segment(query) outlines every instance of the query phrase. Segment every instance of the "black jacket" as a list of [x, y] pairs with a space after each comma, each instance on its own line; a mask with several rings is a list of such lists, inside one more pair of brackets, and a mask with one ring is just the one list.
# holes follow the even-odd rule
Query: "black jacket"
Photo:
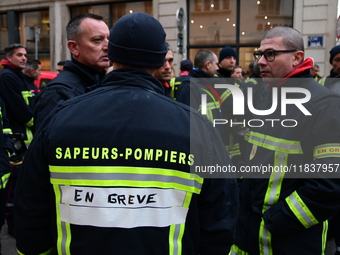
[[217, 76], [221, 78], [230, 78], [232, 73], [232, 71], [225, 69], [221, 67], [218, 67], [220, 68], [216, 71], [218, 72]]
[[85, 90], [90, 87], [100, 83], [100, 81], [103, 77], [105, 75], [105, 71], [100, 73], [96, 71], [85, 65], [84, 65], [73, 59], [72, 61], [66, 61], [63, 71], [46, 86], [39, 94], [35, 99], [34, 118], [34, 122], [36, 130], [41, 125], [44, 120], [57, 104], [60, 100], [67, 100], [74, 97], [85, 93]]
[[61, 103], [48, 118], [49, 122], [37, 134], [27, 154], [19, 181], [16, 195], [15, 218], [15, 233], [18, 250], [24, 254], [40, 254], [55, 246], [60, 253], [69, 251], [71, 255], [104, 254], [126, 255], [193, 254], [227, 254], [232, 241], [233, 229], [229, 229], [228, 215], [233, 209], [227, 199], [227, 195], [237, 200], [238, 194], [235, 179], [203, 179], [197, 175], [190, 175], [190, 169], [194, 170], [196, 166], [228, 166], [230, 161], [218, 134], [209, 122], [197, 112], [165, 96], [163, 87], [153, 76], [139, 69], [119, 69], [109, 73], [104, 80], [102, 86], [90, 92]]
[[9, 122], [6, 116], [6, 108], [4, 103], [2, 99], [0, 97], [0, 115], [1, 113], [0, 130], [1, 133], [0, 138], [0, 189], [4, 189], [5, 188], [9, 178], [10, 174], [9, 154], [13, 153], [14, 151], [13, 142], [11, 138], [8, 136], [13, 133], [12, 132], [9, 125]]
[[[339, 149], [340, 143], [340, 97], [315, 82], [310, 75], [309, 68], [300, 70], [279, 87], [275, 88], [264, 87], [264, 96], [257, 106], [257, 110], [268, 110], [272, 104], [273, 90], [278, 90], [276, 110], [272, 113], [263, 116], [257, 115], [253, 117], [258, 123], [251, 128], [248, 140], [249, 144], [246, 155], [245, 169], [249, 170], [242, 180], [240, 193], [241, 197], [241, 215], [236, 232], [236, 246], [233, 248], [235, 252], [239, 249], [252, 255], [263, 254], [271, 251], [273, 255], [280, 254], [322, 254], [327, 233], [327, 220], [334, 216], [340, 209], [338, 198], [340, 194], [340, 183], [339, 179], [340, 155]], [[281, 89], [287, 89], [292, 92], [286, 94], [290, 100], [298, 100], [305, 97], [300, 93], [293, 93], [291, 88], [303, 88], [310, 92], [312, 98], [302, 106], [312, 115], [306, 115], [295, 104], [287, 104], [285, 116], [281, 111]], [[231, 254], [242, 254], [239, 252]], [[267, 120], [277, 120], [272, 122]]]
[[7, 65], [4, 65], [4, 69], [0, 73], [0, 95], [4, 102], [6, 106], [6, 111], [9, 122], [13, 133], [20, 133], [24, 135], [27, 146], [33, 137], [33, 106], [35, 94], [31, 90], [28, 86], [25, 80], [25, 76], [22, 72], [11, 67]]

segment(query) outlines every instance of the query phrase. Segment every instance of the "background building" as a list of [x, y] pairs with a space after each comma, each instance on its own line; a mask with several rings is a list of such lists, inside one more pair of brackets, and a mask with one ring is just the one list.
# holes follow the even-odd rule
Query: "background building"
[[[3, 57], [3, 49], [10, 43], [19, 42], [27, 46], [30, 57], [35, 57], [36, 52], [44, 70], [55, 70], [58, 61], [71, 58], [66, 45], [66, 37], [65, 28], [70, 18], [80, 13], [89, 12], [103, 16], [107, 24], [112, 27], [118, 18], [131, 12], [139, 11], [149, 13], [161, 22], [167, 32], [167, 40], [173, 48], [175, 55], [175, 70], [177, 74], [180, 60], [188, 58], [192, 60], [199, 49], [207, 48], [213, 50], [217, 55], [224, 46], [231, 45], [239, 54], [238, 64], [245, 70], [253, 59], [252, 53], [256, 50], [263, 35], [271, 27], [280, 25], [293, 27], [297, 29], [303, 34], [305, 41], [306, 56], [312, 57], [319, 66], [322, 75], [327, 75], [331, 68], [329, 62], [329, 51], [336, 44], [337, 18], [338, 0], [186, 0], [121, 1], [89, 0], [1, 0], [0, 4], [0, 56]], [[35, 42], [35, 34], [39, 34], [39, 43]], [[178, 43], [182, 47], [177, 47]]]

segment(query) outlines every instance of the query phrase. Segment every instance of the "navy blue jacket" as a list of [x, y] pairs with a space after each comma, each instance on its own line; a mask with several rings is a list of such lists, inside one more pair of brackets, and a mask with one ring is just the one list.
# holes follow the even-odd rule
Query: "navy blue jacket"
[[[275, 254], [322, 254], [327, 236], [327, 220], [334, 216], [340, 209], [338, 198], [340, 194], [340, 183], [339, 179], [340, 155], [339, 149], [340, 143], [340, 97], [314, 81], [309, 73], [310, 67], [297, 73], [277, 88], [264, 87], [262, 100], [257, 103], [257, 110], [268, 110], [272, 104], [274, 89], [278, 89], [277, 102], [278, 106], [274, 112], [269, 115], [262, 116], [258, 115], [252, 117], [259, 122], [263, 120], [263, 124], [255, 125], [250, 130], [245, 164], [248, 170], [253, 169], [253, 173], [245, 176], [251, 178], [243, 178], [241, 184], [240, 218], [236, 232], [236, 245], [232, 254], [243, 254], [242, 251], [254, 255], [271, 253]], [[312, 115], [305, 115], [295, 104], [287, 104], [285, 116], [281, 111], [281, 88], [290, 90], [297, 87], [309, 90], [311, 96], [310, 100], [302, 105]], [[286, 97], [297, 100], [304, 97], [302, 93], [289, 92]], [[274, 125], [265, 119], [276, 120]], [[269, 166], [276, 170], [271, 172]]]
[[0, 95], [4, 102], [6, 106], [6, 111], [9, 122], [13, 133], [19, 133], [24, 134], [27, 145], [31, 140], [33, 136], [33, 106], [35, 94], [31, 90], [25, 80], [25, 76], [22, 72], [11, 67], [7, 65], [4, 65], [4, 69], [0, 73]]
[[99, 73], [98, 71], [94, 70], [87, 66], [80, 63], [72, 58], [72, 61], [66, 61], [63, 71], [46, 86], [39, 94], [35, 99], [34, 118], [34, 122], [36, 130], [48, 115], [58, 103], [59, 101], [63, 100], [67, 100], [71, 98], [85, 93], [86, 88], [90, 87], [96, 84], [96, 83], [100, 83], [100, 79], [105, 75], [105, 71]]
[[69, 251], [72, 255], [103, 254], [128, 255], [191, 254], [226, 255], [233, 240], [234, 229], [230, 229], [230, 213], [237, 210], [228, 199], [239, 199], [236, 180], [223, 178], [205, 179], [196, 174], [191, 175], [189, 171], [206, 166], [227, 166], [231, 164], [220, 137], [209, 121], [196, 111], [165, 96], [164, 88], [151, 74], [139, 69], [119, 69], [109, 73], [104, 80], [102, 86], [88, 93], [63, 102], [48, 118], [48, 124], [39, 130], [26, 156], [16, 195], [15, 205], [15, 233], [18, 250], [24, 254], [40, 254], [54, 247], [60, 253]]

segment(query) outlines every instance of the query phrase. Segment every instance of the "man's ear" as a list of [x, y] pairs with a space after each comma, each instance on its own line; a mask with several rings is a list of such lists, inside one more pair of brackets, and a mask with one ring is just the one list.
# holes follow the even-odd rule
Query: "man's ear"
[[209, 68], [210, 62], [207, 60], [204, 65], [205, 70], [209, 70]]
[[76, 57], [79, 55], [79, 51], [78, 47], [77, 42], [73, 40], [69, 40], [67, 43], [67, 46], [72, 55]]
[[7, 55], [5, 57], [7, 61], [10, 61], [11, 57], [9, 54], [5, 54]]
[[299, 51], [295, 52], [294, 56], [293, 65], [296, 66], [300, 64], [301, 64], [302, 60], [303, 62], [304, 56], [304, 52], [302, 51]]

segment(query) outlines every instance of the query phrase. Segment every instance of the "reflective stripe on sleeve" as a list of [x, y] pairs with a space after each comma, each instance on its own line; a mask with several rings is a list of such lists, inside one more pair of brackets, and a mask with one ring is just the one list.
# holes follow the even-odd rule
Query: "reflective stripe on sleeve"
[[313, 156], [314, 160], [322, 158], [335, 157], [340, 157], [340, 144], [338, 143], [328, 143], [330, 144], [325, 144], [317, 146], [314, 149]]
[[285, 140], [287, 139], [277, 138], [272, 136], [266, 135], [256, 132], [250, 131], [248, 142], [249, 142], [256, 145], [270, 150], [282, 152], [292, 154], [303, 154], [303, 153], [300, 142], [299, 141]]
[[12, 132], [11, 128], [4, 128], [3, 130], [3, 134], [12, 134]]
[[305, 228], [308, 228], [313, 226], [319, 223], [318, 221], [300, 197], [296, 191], [294, 191], [290, 196], [285, 199], [289, 207], [297, 218], [302, 224]]
[[322, 239], [322, 254], [326, 254], [325, 251], [327, 243], [328, 235], [328, 220], [325, 220], [323, 223]]
[[234, 245], [236, 244], [232, 245], [231, 249], [228, 255], [248, 255], [250, 254], [242, 250], [236, 245]]
[[[223, 104], [223, 102], [233, 93], [228, 89], [226, 90], [222, 93], [222, 94], [220, 98]], [[240, 86], [239, 84], [235, 83], [234, 86], [239, 88]]]
[[30, 91], [21, 91], [22, 96], [26, 104], [29, 105], [29, 98], [36, 96], [33, 94], [35, 93], [33, 93]]
[[[50, 255], [51, 253], [54, 249], [55, 248], [51, 248], [51, 249], [45, 252], [38, 254], [39, 255]], [[20, 255], [25, 255], [25, 254], [21, 252], [17, 249], [17, 253]]]
[[11, 173], [10, 172], [6, 174], [4, 174], [1, 178], [1, 184], [0, 188], [2, 189], [6, 188], [6, 186], [7, 184]]
[[31, 118], [26, 124], [25, 122], [25, 126], [28, 127], [32, 127], [34, 124], [34, 118]]
[[[262, 211], [263, 213], [267, 210], [272, 206], [277, 203], [281, 192], [283, 179], [285, 172], [276, 172], [272, 172], [268, 181], [268, 185], [264, 200]], [[265, 225], [263, 218], [260, 225], [259, 234], [259, 247], [261, 255], [273, 255], [272, 242], [271, 233], [267, 229]], [[280, 152], [276, 151], [274, 158], [274, 166], [286, 166], [288, 158], [287, 157], [287, 153]]]

